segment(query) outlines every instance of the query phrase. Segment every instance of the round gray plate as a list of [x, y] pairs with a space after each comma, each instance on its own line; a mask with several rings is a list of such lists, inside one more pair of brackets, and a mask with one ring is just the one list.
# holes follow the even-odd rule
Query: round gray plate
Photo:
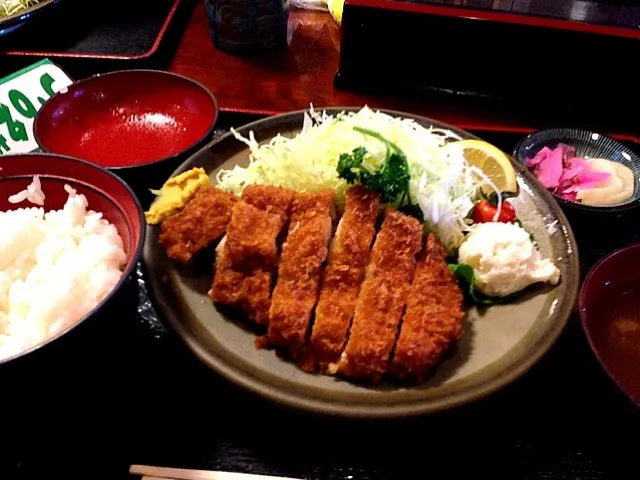
[[[420, 386], [404, 387], [385, 384], [377, 386], [358, 385], [339, 378], [305, 373], [292, 364], [278, 357], [273, 351], [257, 350], [254, 345], [255, 335], [238, 321], [219, 312], [207, 296], [213, 269], [207, 265], [188, 270], [176, 266], [166, 258], [164, 250], [158, 243], [158, 227], [148, 227], [144, 256], [150, 292], [158, 311], [200, 359], [214, 370], [238, 385], [281, 404], [305, 411], [347, 417], [389, 418], [428, 413], [463, 404], [487, 395], [519, 377], [547, 351], [560, 334], [572, 310], [577, 294], [579, 279], [578, 257], [573, 236], [563, 214], [549, 193], [521, 166], [516, 165], [521, 193], [513, 201], [525, 227], [535, 235], [543, 255], [554, 259], [561, 270], [562, 279], [558, 287], [539, 286], [512, 304], [493, 306], [483, 311], [473, 308], [468, 312], [464, 326], [464, 336], [454, 353], [441, 364], [433, 376]], [[203, 167], [214, 181], [219, 169], [248, 164], [249, 150], [230, 134], [217, 140], [185, 162], [174, 174], [196, 167]], [[279, 133], [292, 136], [301, 130], [304, 112], [300, 111], [264, 119], [238, 129], [245, 137], [252, 129], [258, 141], [267, 141]], [[467, 138], [474, 138], [470, 134], [433, 120], [397, 112], [386, 113], [412, 118], [424, 125], [450, 129]], [[555, 232], [549, 235], [546, 225], [555, 223]], [[326, 110], [334, 114], [351, 108], [335, 108]]]

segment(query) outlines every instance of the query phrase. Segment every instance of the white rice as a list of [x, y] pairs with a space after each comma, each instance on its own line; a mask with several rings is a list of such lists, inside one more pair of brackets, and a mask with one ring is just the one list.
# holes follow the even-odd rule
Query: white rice
[[[69, 197], [62, 210], [46, 212], [43, 208], [32, 207], [0, 212], [0, 359], [12, 356], [40, 343], [78, 321], [94, 308], [114, 287], [121, 278], [126, 261], [122, 240], [115, 227], [95, 211], [87, 210], [88, 204], [85, 196], [64, 185]], [[36, 176], [31, 185], [24, 191], [9, 198], [29, 201], [36, 204], [45, 203], [39, 180]]]
[[36, 205], [43, 206], [46, 197], [44, 193], [41, 188], [41, 184], [38, 174], [33, 179], [32, 183], [24, 190], [16, 194], [12, 195], [8, 198], [8, 201], [13, 204], [16, 204], [26, 200], [27, 201]]

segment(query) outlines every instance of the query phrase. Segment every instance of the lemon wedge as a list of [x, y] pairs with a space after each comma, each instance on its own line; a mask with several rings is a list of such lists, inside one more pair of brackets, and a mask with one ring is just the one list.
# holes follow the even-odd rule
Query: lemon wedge
[[327, 6], [329, 11], [331, 15], [338, 25], [341, 25], [343, 11], [344, 5], [344, 0], [327, 0]]
[[[507, 155], [499, 149], [491, 144], [480, 140], [468, 139], [450, 144], [462, 149], [463, 155], [469, 164], [478, 168], [489, 178], [501, 193], [514, 194], [518, 193], [518, 185], [515, 171], [511, 162]], [[484, 192], [488, 194], [493, 192], [493, 188], [487, 184], [482, 187]]]

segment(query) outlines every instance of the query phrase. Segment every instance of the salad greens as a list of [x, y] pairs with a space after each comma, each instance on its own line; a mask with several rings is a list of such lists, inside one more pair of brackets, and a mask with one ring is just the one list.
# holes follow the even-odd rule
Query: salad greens
[[519, 294], [514, 294], [504, 297], [491, 297], [484, 294], [476, 289], [476, 281], [474, 269], [470, 265], [463, 263], [456, 263], [454, 264], [449, 264], [448, 267], [453, 273], [460, 286], [470, 300], [479, 305], [484, 305], [486, 306], [495, 304], [508, 303], [514, 300]]
[[[478, 174], [467, 162], [461, 149], [452, 147], [462, 138], [449, 130], [422, 126], [413, 119], [397, 117], [365, 107], [358, 111], [332, 114], [311, 110], [304, 114], [302, 130], [293, 136], [278, 135], [267, 141], [260, 141], [251, 131], [243, 135], [232, 129], [232, 134], [251, 148], [249, 164], [239, 163], [228, 169], [221, 169], [217, 174], [218, 186], [224, 190], [240, 195], [246, 185], [256, 184], [280, 186], [302, 192], [313, 193], [329, 188], [334, 189], [338, 206], [344, 203], [344, 195], [350, 184], [338, 174], [339, 157], [346, 153], [357, 164], [371, 173], [382, 171], [388, 156], [389, 164], [384, 174], [374, 176], [380, 188], [381, 183], [398, 193], [394, 206], [414, 216], [424, 215], [425, 230], [435, 233], [451, 254], [455, 253], [468, 227], [465, 217], [474, 204], [479, 187]], [[390, 178], [389, 172], [405, 174], [403, 157], [408, 167], [409, 185]], [[366, 155], [353, 159], [353, 151], [360, 147], [366, 149]], [[401, 148], [400, 152], [387, 142]]]
[[343, 153], [339, 156], [337, 168], [338, 176], [351, 184], [358, 183], [380, 194], [382, 203], [396, 203], [400, 210], [423, 221], [424, 217], [418, 205], [412, 204], [410, 193], [410, 175], [407, 157], [397, 145], [386, 139], [380, 134], [374, 131], [356, 126], [354, 130], [377, 139], [386, 145], [386, 155], [381, 165], [376, 168], [366, 164], [365, 159], [368, 153], [366, 148], [361, 146], [353, 149], [351, 153]]

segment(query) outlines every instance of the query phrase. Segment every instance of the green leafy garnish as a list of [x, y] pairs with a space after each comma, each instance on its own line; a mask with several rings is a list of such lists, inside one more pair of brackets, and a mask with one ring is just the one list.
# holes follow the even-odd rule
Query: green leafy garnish
[[475, 273], [473, 269], [470, 265], [463, 263], [459, 263], [457, 264], [449, 264], [448, 267], [453, 273], [461, 287], [466, 294], [474, 303], [482, 305], [491, 305], [511, 302], [517, 295], [515, 294], [504, 297], [492, 297], [484, 294], [478, 291], [475, 286], [476, 281], [475, 277]]
[[364, 175], [369, 175], [370, 173], [362, 168], [362, 164], [367, 153], [367, 150], [363, 147], [356, 147], [350, 154], [346, 153], [341, 154], [339, 157], [337, 169], [339, 176], [351, 184], [360, 182]]
[[354, 130], [377, 139], [386, 145], [387, 149], [386, 156], [380, 167], [375, 170], [370, 169], [363, 165], [368, 151], [363, 147], [357, 147], [350, 153], [344, 153], [339, 156], [337, 171], [339, 176], [351, 184], [360, 184], [380, 194], [382, 203], [392, 203], [397, 204], [400, 211], [413, 216], [423, 221], [423, 215], [419, 206], [412, 203], [409, 190], [410, 173], [407, 157], [397, 145], [376, 132], [365, 128], [354, 127]]
[[486, 194], [481, 188], [479, 191], [479, 195], [480, 199], [483, 199], [488, 201], [491, 205], [496, 206], [498, 205], [498, 195], [496, 192], [492, 192], [488, 194]]

